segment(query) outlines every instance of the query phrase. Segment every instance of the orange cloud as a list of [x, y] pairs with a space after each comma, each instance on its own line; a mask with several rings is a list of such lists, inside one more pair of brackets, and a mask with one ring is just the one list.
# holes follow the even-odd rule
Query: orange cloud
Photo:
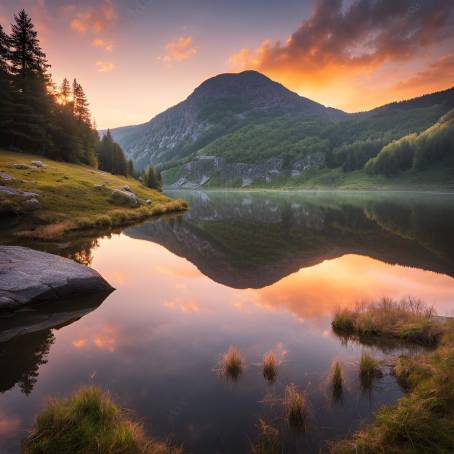
[[111, 326], [106, 326], [102, 331], [102, 332], [94, 336], [93, 341], [96, 347], [102, 350], [107, 351], [111, 353], [115, 351], [118, 339], [118, 334], [115, 328]]
[[[369, 301], [378, 299], [385, 296], [397, 299], [405, 298], [409, 296], [420, 298], [429, 304], [437, 304], [441, 314], [446, 314], [451, 302], [451, 296], [454, 289], [453, 280], [449, 277], [422, 270], [390, 265], [365, 256], [346, 255], [336, 259], [325, 261], [318, 265], [302, 269], [296, 273], [288, 276], [271, 286], [260, 289], [247, 291], [255, 298], [255, 302], [258, 306], [272, 310], [284, 309], [292, 313], [301, 320], [330, 315], [339, 307], [352, 307], [361, 301]], [[408, 293], [408, 288], [412, 289], [412, 294]]]
[[113, 71], [115, 69], [115, 65], [113, 63], [102, 61], [97, 61], [96, 64], [96, 68], [98, 72], [105, 73]]
[[195, 47], [191, 47], [193, 39], [191, 36], [181, 36], [175, 40], [167, 43], [165, 46], [166, 52], [164, 56], [160, 58], [163, 62], [168, 63], [183, 61], [191, 58], [197, 53], [197, 49]]
[[[309, 18], [303, 21], [299, 27], [285, 42], [264, 40], [255, 51], [245, 47], [229, 57], [229, 63], [235, 70], [254, 69], [261, 71], [298, 91], [305, 90], [313, 93], [319, 90], [327, 92], [331, 91], [329, 99], [345, 87], [348, 92], [351, 83], [356, 83], [358, 76], [365, 78], [372, 76], [387, 64], [398, 63], [410, 63], [425, 54], [432, 46], [445, 44], [454, 38], [454, 3], [449, 0], [438, 0], [430, 2], [416, 2], [412, 0], [403, 0], [392, 2], [369, 0], [355, 0], [345, 9], [343, 0], [318, 0]], [[338, 104], [346, 104], [349, 100], [337, 99]]]
[[101, 32], [106, 28], [116, 22], [118, 18], [118, 14], [111, 0], [101, 0], [98, 6], [94, 8], [77, 9], [75, 5], [66, 5], [63, 9], [65, 12], [73, 16], [70, 22], [70, 27], [74, 30], [84, 35], [88, 31], [97, 34]]
[[96, 38], [92, 40], [92, 44], [94, 47], [98, 47], [102, 48], [105, 52], [112, 53], [113, 51], [113, 43], [110, 41], [105, 40], [101, 38]]
[[87, 344], [87, 341], [85, 339], [81, 338], [82, 339], [77, 339], [72, 342], [72, 344], [75, 348], [80, 349], [85, 348]]
[[426, 68], [420, 71], [408, 79], [397, 84], [394, 89], [399, 92], [409, 93], [413, 96], [415, 92], [422, 94], [430, 90], [440, 90], [448, 86], [454, 86], [454, 54], [450, 54], [441, 57], [432, 63]]
[[161, 304], [165, 307], [172, 310], [178, 309], [182, 312], [186, 314], [194, 313], [198, 313], [200, 310], [200, 306], [198, 303], [191, 301], [184, 301], [178, 298], [170, 300], [164, 301]]

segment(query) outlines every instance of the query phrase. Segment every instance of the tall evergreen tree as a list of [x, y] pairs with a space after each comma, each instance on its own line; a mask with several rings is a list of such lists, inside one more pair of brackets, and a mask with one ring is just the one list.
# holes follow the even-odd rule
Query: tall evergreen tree
[[147, 169], [145, 171], [142, 177], [144, 185], [152, 189], [155, 189], [160, 191], [162, 189], [162, 185], [160, 179], [160, 173], [158, 178], [158, 173], [153, 165], [149, 165]]
[[91, 119], [90, 112], [88, 107], [89, 105], [84, 91], [81, 85], [74, 78], [73, 85], [73, 107], [74, 117], [81, 122], [88, 125], [91, 125]]
[[21, 10], [14, 18], [15, 22], [12, 26], [12, 32], [9, 40], [10, 48], [9, 60], [13, 87], [15, 94], [15, 107], [12, 122], [12, 146], [19, 148], [37, 152], [44, 152], [52, 146], [48, 134], [48, 128], [53, 101], [48, 92], [50, 77], [48, 73], [49, 66], [45, 54], [40, 47], [37, 33], [31, 20], [25, 11]]
[[59, 95], [61, 102], [63, 105], [67, 105], [70, 103], [71, 99], [71, 91], [70, 84], [67, 78], [65, 77], [62, 82]]
[[13, 92], [11, 84], [11, 78], [9, 70], [9, 64], [8, 60], [9, 56], [9, 40], [0, 23], [0, 145], [5, 146], [9, 145], [11, 128], [11, 121], [13, 114], [13, 110], [14, 106], [13, 101]]

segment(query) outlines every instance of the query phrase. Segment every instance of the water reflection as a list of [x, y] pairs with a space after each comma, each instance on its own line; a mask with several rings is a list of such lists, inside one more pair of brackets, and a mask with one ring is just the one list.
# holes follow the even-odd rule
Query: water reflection
[[0, 392], [5, 392], [17, 384], [23, 393], [30, 394], [38, 379], [40, 367], [46, 363], [51, 346], [55, 341], [55, 335], [53, 330], [57, 330], [78, 320], [98, 307], [107, 296], [107, 294], [96, 294], [83, 299], [74, 299], [42, 304], [11, 314], [1, 314], [0, 321], [0, 369], [2, 373], [0, 377]]
[[[340, 339], [331, 331], [330, 320], [336, 306], [353, 306], [361, 298], [416, 296], [435, 306], [441, 314], [451, 313], [454, 294], [452, 232], [454, 227], [452, 198], [383, 198], [378, 195], [354, 196], [195, 193], [187, 195], [192, 209], [182, 217], [163, 217], [106, 237], [68, 239], [66, 243], [33, 245], [88, 262], [117, 288], [97, 310], [98, 303], [73, 308], [62, 305], [46, 314], [23, 313], [20, 320], [0, 320], [0, 384], [0, 430], [9, 436], [0, 438], [0, 452], [17, 452], [24, 432], [49, 395], [67, 395], [81, 385], [93, 382], [110, 390], [120, 405], [134, 410], [150, 435], [182, 443], [189, 453], [246, 452], [257, 435], [257, 420], [264, 422], [258, 430], [264, 433], [264, 445], [274, 445], [276, 432], [285, 452], [318, 452], [327, 439], [341, 438], [372, 418], [375, 410], [403, 394], [387, 367], [389, 356], [414, 351], [406, 345], [359, 344], [357, 339]], [[303, 435], [291, 432], [288, 425], [284, 405], [285, 388], [293, 382], [307, 399], [310, 410], [309, 431]], [[237, 383], [226, 382], [213, 369], [231, 345], [236, 345], [246, 364]], [[384, 376], [362, 394], [358, 365], [363, 350], [384, 363]], [[274, 352], [278, 374], [270, 382], [264, 379], [264, 353]], [[342, 365], [342, 393], [334, 393], [331, 378], [333, 360]]]
[[261, 288], [272, 284], [297, 271], [346, 254], [359, 254], [387, 263], [414, 267], [454, 276], [454, 201], [452, 196], [385, 197], [374, 194], [364, 196], [339, 194], [265, 193], [242, 194], [213, 192], [209, 193], [183, 193], [190, 205], [190, 211], [183, 217], [141, 224], [127, 230], [126, 234], [134, 238], [149, 240], [163, 245], [172, 252], [189, 260], [202, 272], [215, 281], [234, 288]]

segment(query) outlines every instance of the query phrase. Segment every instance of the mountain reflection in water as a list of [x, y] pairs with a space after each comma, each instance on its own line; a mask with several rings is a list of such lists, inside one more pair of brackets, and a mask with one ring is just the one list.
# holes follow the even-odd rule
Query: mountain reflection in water
[[190, 210], [184, 216], [157, 221], [150, 221], [126, 230], [126, 235], [159, 243], [174, 253], [194, 263], [201, 272], [215, 281], [234, 288], [260, 288], [270, 285], [294, 272], [346, 254], [367, 256], [387, 263], [418, 268], [454, 276], [454, 201], [452, 196], [402, 195], [398, 197], [392, 195], [385, 198], [379, 194], [356, 194], [250, 193], [192, 192], [177, 194], [189, 200]]

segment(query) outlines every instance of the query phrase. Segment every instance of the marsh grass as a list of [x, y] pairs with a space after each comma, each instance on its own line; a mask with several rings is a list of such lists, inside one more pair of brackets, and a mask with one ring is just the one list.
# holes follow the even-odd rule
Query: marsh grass
[[263, 357], [263, 375], [266, 380], [270, 383], [275, 383], [278, 373], [278, 368], [277, 370], [278, 365], [276, 357], [274, 352], [270, 351], [265, 353]]
[[381, 363], [377, 360], [371, 356], [363, 352], [360, 359], [359, 370], [360, 380], [362, 388], [367, 390], [371, 388], [375, 379], [382, 377], [383, 375], [381, 368]]
[[23, 443], [23, 454], [43, 454], [60, 453], [83, 454], [114, 454], [118, 453], [127, 454], [180, 454], [182, 450], [147, 438], [141, 425], [134, 421], [118, 408], [111, 398], [109, 394], [94, 386], [89, 386], [81, 389], [65, 400], [55, 399], [51, 400], [43, 411], [39, 414], [29, 435]]
[[251, 445], [250, 450], [250, 454], [282, 454], [284, 451], [282, 434], [280, 433], [279, 429], [270, 424], [264, 419], [260, 418], [256, 426], [258, 431], [258, 435], [255, 443]]
[[438, 321], [433, 318], [435, 314], [433, 307], [429, 306], [418, 300], [409, 298], [399, 301], [395, 301], [388, 298], [384, 298], [376, 302], [358, 304], [355, 309], [339, 309], [336, 313], [332, 322], [333, 329], [337, 334], [347, 336], [358, 336], [362, 338], [373, 337], [390, 337], [410, 342], [414, 342], [431, 346], [436, 345], [441, 338], [442, 330]]
[[227, 378], [235, 382], [238, 380], [243, 372], [245, 365], [245, 361], [239, 350], [235, 346], [231, 345], [226, 353], [223, 355], [221, 363], [221, 369], [225, 376]]
[[384, 407], [378, 412], [374, 423], [357, 432], [352, 439], [336, 443], [332, 447], [332, 452], [341, 454], [376, 453], [398, 454], [403, 453], [443, 453], [454, 452], [454, 320], [448, 320], [440, 325], [443, 332], [439, 347], [434, 351], [422, 353], [414, 356], [400, 356], [394, 364], [394, 374], [400, 383], [404, 385], [407, 393], [393, 405]]
[[286, 385], [285, 392], [284, 400], [284, 404], [286, 411], [287, 417], [290, 427], [298, 429], [303, 429], [306, 421], [306, 403], [305, 399], [303, 395], [294, 384]]
[[339, 400], [342, 396], [343, 390], [343, 382], [344, 382], [343, 378], [341, 364], [337, 361], [335, 361], [332, 366], [331, 371], [331, 375], [332, 393], [335, 400]]

